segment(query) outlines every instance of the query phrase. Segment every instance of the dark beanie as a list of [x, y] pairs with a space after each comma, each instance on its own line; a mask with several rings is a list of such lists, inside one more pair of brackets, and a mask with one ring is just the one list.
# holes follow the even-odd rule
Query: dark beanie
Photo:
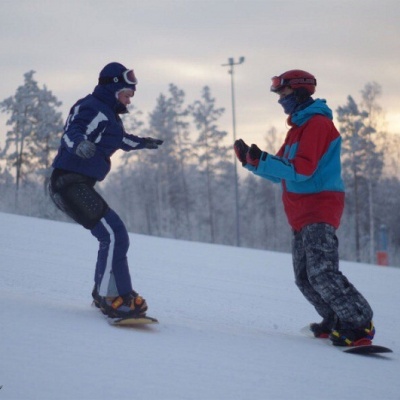
[[123, 89], [127, 89], [136, 90], [136, 85], [126, 82], [123, 77], [123, 73], [128, 70], [125, 66], [117, 62], [113, 62], [108, 64], [100, 71], [99, 78], [99, 85], [107, 85], [113, 92], [117, 92]]

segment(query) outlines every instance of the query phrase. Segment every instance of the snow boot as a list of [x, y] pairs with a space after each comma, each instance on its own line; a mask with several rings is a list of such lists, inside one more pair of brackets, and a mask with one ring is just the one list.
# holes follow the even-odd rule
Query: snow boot
[[336, 317], [334, 316], [332, 317], [325, 318], [319, 323], [311, 323], [309, 327], [311, 331], [317, 339], [318, 338], [328, 338], [336, 324]]
[[357, 328], [353, 329], [341, 329], [340, 326], [332, 331], [329, 337], [332, 342], [334, 346], [355, 346], [368, 345], [372, 344], [372, 340], [375, 334], [375, 328], [372, 321], [364, 327]]
[[112, 297], [104, 297], [101, 299], [100, 306], [101, 311], [106, 315], [111, 318], [115, 318], [144, 317], [148, 308], [147, 304], [144, 298], [134, 291], [132, 291], [126, 295], [110, 298]]

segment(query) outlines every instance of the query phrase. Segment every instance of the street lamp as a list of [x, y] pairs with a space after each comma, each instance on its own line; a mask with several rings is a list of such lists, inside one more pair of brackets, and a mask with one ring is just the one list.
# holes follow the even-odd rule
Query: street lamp
[[[242, 64], [245, 60], [245, 57], [240, 57], [238, 62], [235, 62], [233, 57], [228, 59], [228, 64], [222, 64], [222, 66], [226, 66], [230, 67], [228, 72], [231, 76], [231, 86], [232, 108], [233, 135], [234, 143], [236, 140], [236, 128], [235, 105], [234, 80], [234, 66]], [[240, 231], [239, 208], [239, 198], [238, 183], [237, 160], [234, 156], [234, 168], [235, 190], [236, 214], [236, 242], [237, 246], [240, 246]]]

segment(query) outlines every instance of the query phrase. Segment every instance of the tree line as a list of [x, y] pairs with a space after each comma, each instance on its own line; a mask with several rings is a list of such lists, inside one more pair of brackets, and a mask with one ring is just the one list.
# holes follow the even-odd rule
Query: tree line
[[[235, 170], [233, 150], [226, 131], [220, 127], [219, 121], [225, 110], [219, 107], [208, 85], [202, 88], [199, 99], [190, 104], [186, 104], [184, 91], [171, 83], [166, 93], [159, 95], [153, 110], [147, 116], [135, 107], [124, 119], [125, 131], [141, 136], [150, 136], [163, 139], [165, 144], [157, 151], [133, 151], [113, 160], [115, 166], [105, 181], [97, 186], [111, 207], [119, 212], [131, 232], [164, 237], [237, 246], [236, 232], [239, 226], [240, 246], [289, 252], [291, 243], [291, 234], [281, 203], [279, 186], [249, 174], [240, 174], [238, 204], [235, 198]], [[400, 198], [399, 166], [398, 162], [399, 136], [385, 131], [383, 111], [377, 102], [382, 93], [380, 85], [372, 81], [364, 86], [359, 103], [349, 94], [346, 103], [336, 109], [337, 124], [343, 138], [342, 157], [342, 172], [346, 187], [346, 205], [339, 233], [341, 259], [375, 263], [376, 251], [382, 248], [382, 231], [387, 232], [390, 265], [400, 265], [400, 226], [398, 213]], [[1, 189], [0, 210], [55, 220], [66, 220], [65, 216], [54, 207], [47, 194], [47, 187], [52, 161], [59, 145], [64, 123], [59, 107], [61, 103], [46, 86], [40, 87], [34, 78], [34, 70], [24, 74], [24, 84], [17, 88], [15, 94], [0, 102], [0, 111], [8, 115], [5, 145], [0, 150], [0, 185]], [[285, 134], [272, 127], [266, 133], [264, 143], [257, 143], [271, 154], [280, 147]], [[239, 220], [235, 220], [237, 204]]]

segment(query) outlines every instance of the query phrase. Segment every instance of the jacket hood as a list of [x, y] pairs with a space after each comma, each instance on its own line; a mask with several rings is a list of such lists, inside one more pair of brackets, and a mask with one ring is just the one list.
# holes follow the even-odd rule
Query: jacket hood
[[[116, 93], [123, 89], [129, 89], [136, 90], [136, 86], [125, 82], [112, 82], [105, 84], [99, 84], [94, 88], [93, 95], [101, 100], [111, 107], [115, 112], [120, 113], [127, 113], [128, 111], [126, 107], [121, 103], [117, 100]], [[118, 77], [122, 76], [123, 72], [129, 70], [125, 66], [117, 62], [113, 62], [108, 64], [100, 71], [99, 78], [109, 78]]]

